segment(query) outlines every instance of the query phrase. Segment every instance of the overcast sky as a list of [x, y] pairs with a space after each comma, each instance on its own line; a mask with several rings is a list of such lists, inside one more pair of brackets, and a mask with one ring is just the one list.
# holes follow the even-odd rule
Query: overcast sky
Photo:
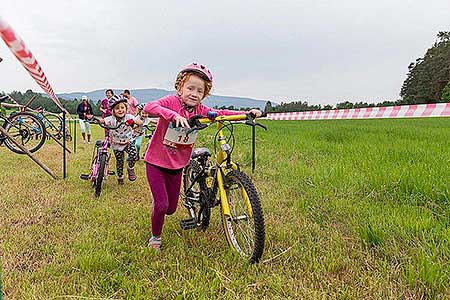
[[[148, 1], [140, 0], [115, 1], [109, 0], [39, 0], [0, 0], [0, 16], [11, 25], [33, 53], [45, 72], [56, 93], [93, 90], [107, 88], [158, 88], [171, 89], [179, 68], [192, 61], [200, 62], [210, 67], [215, 79], [213, 93], [218, 95], [241, 96], [278, 102], [305, 101], [312, 103], [333, 104], [345, 100], [374, 102], [398, 99], [401, 85], [405, 78], [409, 63], [422, 56], [434, 42], [439, 31], [450, 31], [450, 0], [409, 1], [405, 0], [312, 0], [256, 1], [230, 0], [226, 1], [182, 0]], [[0, 39], [0, 55], [4, 60], [0, 65], [0, 91], [27, 90], [41, 91], [38, 87]]]

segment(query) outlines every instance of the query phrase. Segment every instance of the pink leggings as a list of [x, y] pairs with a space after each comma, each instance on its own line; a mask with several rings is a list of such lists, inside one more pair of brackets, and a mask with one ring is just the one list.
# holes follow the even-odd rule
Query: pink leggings
[[146, 172], [147, 178], [153, 197], [153, 207], [151, 219], [152, 233], [155, 236], [160, 236], [164, 222], [165, 215], [171, 215], [176, 211], [180, 190], [182, 175], [182, 170], [169, 170], [157, 167], [146, 162]]

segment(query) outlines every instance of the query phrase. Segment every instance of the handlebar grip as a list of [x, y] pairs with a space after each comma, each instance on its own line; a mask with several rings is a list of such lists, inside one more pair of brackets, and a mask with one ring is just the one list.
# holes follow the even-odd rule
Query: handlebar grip
[[199, 121], [198, 120], [204, 117], [200, 114], [197, 114], [192, 117], [188, 119], [188, 123], [190, 127], [194, 127], [198, 125], [199, 125]]

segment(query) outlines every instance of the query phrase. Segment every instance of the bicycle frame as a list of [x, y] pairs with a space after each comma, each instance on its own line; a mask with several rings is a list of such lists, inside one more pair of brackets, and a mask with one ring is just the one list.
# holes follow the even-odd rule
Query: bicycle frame
[[101, 147], [96, 147], [95, 157], [93, 157], [92, 162], [91, 180], [94, 185], [96, 180], [97, 179], [99, 167], [100, 166], [99, 161], [98, 161], [102, 153], [106, 153], [107, 160], [106, 161], [104, 173], [105, 178], [107, 177], [109, 170], [109, 164], [110, 154], [108, 150], [110, 145], [110, 138], [108, 135], [103, 141], [103, 142]]
[[[187, 121], [191, 128], [170, 133], [170, 140], [179, 141], [186, 141], [197, 135], [196, 131], [204, 129], [210, 124], [216, 123], [217, 130], [214, 137], [215, 158], [211, 159], [212, 153], [206, 148], [198, 148], [194, 150], [189, 164], [184, 168], [183, 187], [182, 199], [190, 218], [181, 220], [180, 225], [183, 230], [198, 228], [206, 230], [210, 223], [211, 209], [216, 206], [220, 205], [223, 226], [229, 246], [242, 256], [248, 258], [250, 263], [258, 263], [264, 251], [265, 231], [263, 211], [257, 191], [250, 177], [240, 170], [238, 163], [232, 161], [231, 155], [236, 144], [233, 126], [237, 123], [253, 126], [259, 126], [267, 129], [264, 125], [254, 122], [255, 116], [251, 114], [247, 114], [227, 116], [217, 116], [212, 113], [208, 113], [208, 118], [204, 118], [200, 115], [196, 115]], [[245, 123], [238, 122], [245, 120]]]
[[[90, 174], [81, 174], [80, 178], [84, 180], [90, 180], [92, 183], [92, 185], [95, 189], [95, 196], [98, 197], [100, 196], [103, 183], [106, 178], [109, 174], [109, 164], [110, 154], [108, 150], [111, 144], [111, 137], [108, 134], [103, 141], [97, 141], [96, 142], [95, 147], [91, 161], [91, 167]], [[114, 127], [102, 125], [102, 123], [97, 119], [94, 118], [89, 121], [102, 127], [102, 128], [109, 129], [113, 130], [118, 128], [125, 123], [121, 123]], [[103, 157], [106, 159], [103, 161]], [[101, 142], [101, 146], [99, 143]], [[103, 174], [100, 173], [103, 172]]]
[[[227, 144], [226, 138], [223, 132], [223, 125], [222, 121], [241, 121], [247, 119], [247, 115], [243, 114], [241, 115], [219, 116], [212, 120], [208, 118], [203, 118], [199, 119], [200, 123], [205, 124], [216, 122], [217, 130], [217, 137], [220, 145], [220, 149], [218, 151], [216, 155], [216, 166], [214, 166], [218, 169], [214, 171], [216, 177], [218, 192], [219, 192], [222, 210], [224, 215], [231, 216], [229, 204], [224, 186], [225, 184], [224, 180], [225, 170], [233, 169], [236, 170], [238, 169], [238, 165], [231, 160], [231, 156], [226, 152]], [[249, 215], [252, 215], [250, 202], [246, 193], [245, 190], [242, 189], [245, 201], [249, 210]], [[208, 171], [208, 176], [214, 177], [212, 167]]]

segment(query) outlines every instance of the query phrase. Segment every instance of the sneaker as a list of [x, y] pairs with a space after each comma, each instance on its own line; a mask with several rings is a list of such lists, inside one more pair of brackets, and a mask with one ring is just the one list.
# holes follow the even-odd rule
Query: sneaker
[[135, 181], [137, 178], [135, 173], [134, 168], [130, 169], [127, 169], [128, 173], [128, 179], [131, 181]]
[[118, 184], [120, 185], [124, 185], [124, 179], [122, 178], [118, 178]]
[[161, 247], [162, 241], [161, 242], [161, 237], [154, 236], [152, 235], [153, 236], [149, 239], [148, 244], [147, 246], [152, 248], [157, 251], [159, 251]]
[[86, 140], [83, 140], [83, 144], [86, 144]]
[[90, 140], [89, 142], [88, 140], [88, 144], [91, 144]]

